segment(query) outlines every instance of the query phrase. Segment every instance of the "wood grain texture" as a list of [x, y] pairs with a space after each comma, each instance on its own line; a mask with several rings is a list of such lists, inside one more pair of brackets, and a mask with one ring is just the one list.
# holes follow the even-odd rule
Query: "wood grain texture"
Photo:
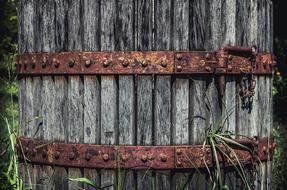
[[[136, 116], [135, 107], [135, 89], [134, 76], [130, 75], [124, 76], [119, 76], [118, 81], [118, 99], [119, 103], [118, 112], [118, 119], [119, 131], [118, 135], [119, 140], [119, 144], [129, 145], [133, 145], [135, 142], [135, 114]], [[115, 33], [116, 37], [115, 45], [115, 49], [120, 51], [129, 50], [135, 50], [135, 33], [134, 26], [135, 20], [134, 13], [135, 9], [135, 5], [134, 1], [130, 0], [122, 0], [116, 1], [116, 5], [117, 17], [116, 24], [117, 32]], [[130, 189], [134, 189], [136, 185], [134, 171], [125, 170], [127, 171], [118, 171], [118, 178], [120, 176], [123, 181], [120, 187], [116, 188]]]
[[[171, 80], [171, 76], [157, 76], [155, 80], [154, 105], [154, 129], [155, 133], [154, 135], [155, 141], [155, 145], [169, 145], [171, 142]], [[154, 21], [155, 25], [154, 44], [156, 50], [172, 50], [172, 16], [173, 12], [172, 7], [172, 1], [168, 0], [166, 1], [155, 1], [155, 12]], [[155, 173], [156, 179], [156, 189], [171, 189], [171, 175], [170, 171], [163, 171]]]
[[[20, 116], [21, 134], [28, 136], [34, 135], [40, 125], [36, 138], [57, 139], [72, 142], [106, 144], [150, 145], [189, 144], [200, 144], [205, 140], [207, 128], [217, 121], [223, 110], [236, 106], [235, 112], [230, 115], [226, 122], [225, 129], [252, 136], [256, 135], [269, 136], [272, 129], [271, 78], [265, 77], [258, 78], [251, 110], [240, 108], [241, 99], [234, 96], [239, 92], [234, 78], [226, 78], [226, 90], [222, 100], [217, 94], [217, 78], [183, 77], [157, 76], [130, 76], [71, 76], [66, 78], [62, 76], [26, 78], [20, 80]], [[164, 0], [121, 0], [97, 1], [87, 0], [67, 1], [53, 0], [27, 1], [21, 0], [19, 4], [19, 52], [89, 51], [158, 50], [216, 50], [221, 44], [256, 45], [262, 50], [272, 52], [272, 3], [268, 0], [259, 1], [221, 0], [180, 1]], [[70, 169], [67, 174], [65, 168], [31, 166], [27, 169], [31, 172], [32, 181], [37, 189], [45, 189], [44, 184], [50, 184], [52, 189], [76, 189], [82, 185], [65, 181], [67, 176], [79, 177], [85, 176], [94, 180], [101, 186], [114, 185], [110, 189], [115, 189], [120, 173], [124, 189], [173, 189], [178, 189], [188, 179], [187, 189], [209, 189], [209, 183], [206, 174], [190, 173], [176, 173], [168, 171], [139, 171], [135, 172], [106, 170], [105, 171]], [[271, 163], [261, 167], [256, 188], [266, 189], [271, 187], [270, 181]], [[231, 187], [242, 188], [242, 183], [232, 172], [225, 175], [225, 182]], [[44, 120], [39, 119], [33, 120], [33, 117], [44, 115]], [[26, 175], [25, 166], [20, 170]], [[23, 179], [29, 184], [28, 176]]]
[[[175, 79], [172, 83], [172, 121], [172, 144], [189, 144], [189, 128], [190, 121], [189, 114], [189, 77], [183, 78], [175, 77]], [[173, 7], [173, 42], [174, 50], [189, 50], [189, 1], [174, 1]], [[183, 188], [183, 184], [188, 184], [186, 181], [188, 180], [184, 173], [176, 172], [172, 175], [173, 188], [178, 189]]]
[[[118, 108], [117, 99], [117, 86], [116, 81], [114, 76], [102, 76], [101, 79], [101, 144], [117, 144], [118, 126], [118, 117], [117, 112]], [[106, 51], [110, 51], [115, 50], [115, 32], [114, 34], [116, 23], [116, 1], [112, 0], [113, 1], [101, 1], [101, 50]], [[113, 185], [108, 189], [114, 189], [116, 186], [116, 172], [112, 170], [101, 170], [101, 186], [103, 187], [109, 185]]]
[[[137, 94], [136, 121], [136, 145], [152, 145], [154, 141], [153, 140], [153, 89], [154, 85], [152, 76], [137, 76], [136, 79], [137, 88], [136, 90]], [[136, 9], [135, 13], [136, 19], [135, 25], [136, 31], [135, 42], [136, 50], [152, 50], [154, 43], [153, 39], [154, 37], [154, 0], [136, 0]], [[139, 190], [152, 188], [155, 186], [151, 182], [154, 178], [154, 177], [151, 171], [136, 171], [137, 188]]]
[[[84, 76], [84, 142], [94, 144], [100, 144], [100, 131], [101, 127], [100, 122], [100, 77], [94, 76]], [[81, 5], [82, 18], [83, 25], [82, 32], [83, 50], [88, 51], [96, 51], [100, 50], [100, 1], [84, 0]], [[100, 175], [99, 171], [92, 169], [84, 169], [83, 172], [84, 177], [96, 182], [99, 187], [100, 184]], [[92, 189], [92, 187], [84, 183], [84, 189]]]

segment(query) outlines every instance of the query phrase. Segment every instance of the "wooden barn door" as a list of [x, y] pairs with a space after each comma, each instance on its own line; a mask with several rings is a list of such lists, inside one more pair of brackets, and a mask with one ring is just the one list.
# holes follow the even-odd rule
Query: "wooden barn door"
[[[81, 143], [133, 145], [164, 145], [203, 144], [209, 130], [227, 108], [233, 109], [225, 128], [239, 135], [266, 137], [270, 135], [272, 127], [272, 78], [265, 76], [258, 77], [252, 104], [248, 109], [242, 106], [237, 79], [233, 77], [226, 78], [226, 90], [223, 98], [219, 95], [216, 86], [216, 78], [167, 75], [94, 75], [90, 76], [52, 76], [24, 77], [19, 80], [20, 135], [48, 140], [59, 140], [67, 142]], [[112, 0], [20, 0], [18, 8], [19, 26], [19, 53], [38, 52], [87, 51], [162, 50], [217, 50], [222, 45], [258, 46], [261, 51], [272, 52], [272, 2], [267, 0]], [[20, 164], [20, 172], [26, 186], [32, 185], [33, 189], [93, 189], [84, 184], [68, 181], [67, 178], [86, 177], [96, 182], [100, 187], [132, 189], [211, 189], [211, 183], [207, 173], [194, 171], [185, 172], [140, 170], [102, 170], [69, 168]], [[271, 162], [259, 165], [255, 183], [256, 189], [270, 189]], [[230, 189], [242, 189], [240, 179], [234, 171], [225, 173], [225, 180]]]

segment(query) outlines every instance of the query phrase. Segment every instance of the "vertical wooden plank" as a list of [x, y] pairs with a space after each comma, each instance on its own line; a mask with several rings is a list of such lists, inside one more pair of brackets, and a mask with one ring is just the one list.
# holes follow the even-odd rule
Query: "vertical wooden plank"
[[[55, 120], [54, 127], [54, 131], [53, 138], [60, 141], [65, 142], [67, 141], [66, 136], [67, 138], [67, 132], [65, 129], [67, 125], [67, 103], [66, 101], [68, 96], [67, 93], [67, 88], [68, 86], [66, 78], [63, 76], [55, 76], [54, 79], [54, 88], [55, 94], [53, 95], [54, 97], [54, 118], [55, 116], [54, 122]], [[62, 190], [68, 189], [68, 185], [67, 172], [65, 168], [63, 167], [54, 167], [54, 172], [53, 176], [54, 184], [55, 189], [64, 189]]]
[[[36, 37], [37, 42], [38, 50], [46, 52], [55, 52], [55, 26], [54, 22], [55, 18], [55, 11], [54, 2], [51, 0], [47, 1], [40, 1], [38, 5], [39, 6], [40, 20], [39, 31], [40, 33], [37, 39]], [[56, 101], [55, 103], [54, 97], [55, 91], [53, 78], [49, 76], [44, 76], [42, 79], [42, 90], [41, 94], [42, 100], [42, 107], [41, 112], [43, 119], [43, 134], [42, 139], [47, 140], [54, 140], [54, 132], [53, 128], [56, 122], [55, 117], [55, 107]], [[42, 189], [54, 189], [54, 180], [53, 176], [54, 170], [51, 166], [42, 166], [42, 168], [38, 170], [41, 181], [39, 188]], [[40, 80], [39, 76], [38, 78], [34, 78], [34, 80]]]
[[[189, 144], [189, 83], [189, 79], [176, 77], [172, 85], [172, 138], [172, 144], [178, 145], [181, 144]], [[174, 50], [189, 50], [189, 1], [179, 1], [174, 1], [173, 12], [174, 17], [173, 18], [173, 38]], [[172, 177], [173, 185], [174, 189], [182, 189], [184, 185], [188, 179], [184, 173], [174, 173]]]
[[[54, 139], [61, 141], [66, 142], [68, 141], [67, 136], [67, 132], [66, 128], [68, 124], [67, 122], [68, 114], [67, 104], [68, 92], [68, 83], [66, 77], [62, 76], [55, 76], [54, 81], [55, 95], [54, 93], [55, 108], [54, 112], [55, 116], [55, 120]], [[66, 7], [66, 2], [61, 0], [54, 0], [55, 12], [55, 19], [54, 23], [55, 27], [55, 38], [54, 36], [55, 44], [55, 50], [56, 52], [65, 50], [65, 34], [66, 32], [65, 27]], [[65, 190], [68, 189], [68, 175], [67, 170], [63, 167], [54, 167], [54, 176], [53, 174], [54, 181], [54, 185], [55, 189], [61, 189]]]
[[[117, 87], [116, 80], [114, 76], [101, 76], [101, 144], [117, 144], [118, 126], [118, 117], [117, 112], [118, 108], [117, 99]], [[110, 51], [115, 50], [115, 34], [116, 4], [115, 0], [109, 1], [101, 1], [101, 51]], [[104, 187], [108, 185], [113, 185], [108, 189], [115, 189], [116, 185], [116, 172], [113, 170], [101, 170], [101, 186]]]
[[[101, 144], [116, 144], [116, 140], [118, 132], [117, 125], [117, 85], [114, 77], [112, 76], [101, 76]], [[101, 186], [104, 187], [109, 185], [113, 185], [114, 186], [109, 189], [114, 189], [116, 186], [116, 178], [115, 171], [111, 170], [102, 170], [101, 173]]]
[[[227, 130], [235, 134], [236, 132], [236, 78], [232, 76], [230, 77], [226, 77], [226, 87], [225, 92], [223, 97], [222, 108], [222, 113], [226, 115], [226, 120], [224, 125], [223, 130]], [[224, 0], [223, 15], [223, 19], [222, 17], [223, 22], [223, 26], [225, 29], [223, 33], [223, 44], [226, 45], [236, 45], [236, 25], [235, 27], [236, 21], [236, 0]], [[225, 183], [230, 189], [235, 188], [236, 184], [236, 172], [231, 170], [231, 171], [224, 172], [225, 178]]]
[[[205, 99], [206, 99], [206, 80], [202, 77], [193, 77], [190, 81], [189, 93], [190, 99], [189, 107], [190, 127], [189, 137], [190, 139], [190, 144], [202, 144], [206, 138], [207, 114]], [[190, 1], [190, 16], [189, 20], [190, 24], [190, 46], [191, 50], [200, 49], [209, 49], [210, 29], [209, 17], [210, 1]], [[193, 175], [191, 180], [189, 184], [189, 189], [208, 189], [208, 174], [200, 173], [199, 174], [197, 170]]]
[[[154, 127], [155, 135], [154, 133], [155, 141], [155, 145], [169, 145], [171, 142], [171, 76], [156, 76], [155, 82], [154, 103]], [[169, 0], [165, 1], [155, 1], [155, 39], [154, 44], [156, 50], [168, 50], [172, 49], [172, 2]], [[171, 175], [170, 171], [162, 171], [160, 172], [155, 172], [156, 178], [156, 189], [171, 189]]]
[[[36, 13], [35, 9], [36, 5], [36, 1], [32, 0], [33, 1], [23, 1], [19, 2], [19, 6], [21, 13], [19, 21], [19, 25], [21, 30], [19, 45], [20, 54], [21, 53], [33, 52], [37, 51], [35, 44], [35, 39], [36, 37], [34, 31], [37, 22], [36, 19]], [[30, 137], [33, 137], [34, 128], [33, 123], [34, 125], [33, 95], [33, 79], [29, 77], [22, 79], [20, 90], [21, 96], [20, 108], [21, 107], [20, 111], [25, 112], [24, 115], [22, 112], [20, 124], [21, 128], [20, 130], [22, 135]], [[32, 165], [19, 164], [21, 169], [20, 172], [22, 175], [26, 175], [24, 178], [24, 186], [30, 188], [35, 186], [37, 182], [36, 173], [37, 175], [37, 169]]]
[[[78, 76], [68, 76], [68, 96], [67, 100], [68, 102], [68, 110], [69, 110], [67, 118], [67, 130], [68, 142], [82, 143], [84, 139], [83, 106], [83, 88], [82, 79]], [[78, 0], [76, 1], [68, 1], [67, 8], [68, 24], [67, 39], [66, 43], [68, 51], [81, 51], [83, 46], [81, 35], [82, 35], [81, 14], [81, 2]], [[76, 168], [69, 168], [68, 173], [68, 177], [75, 178], [82, 177], [82, 173], [80, 169]], [[78, 189], [79, 187], [83, 187], [83, 184], [75, 182], [69, 181], [68, 186], [69, 189]]]
[[[84, 143], [100, 144], [100, 82], [98, 76], [84, 76]], [[100, 48], [99, 40], [100, 42], [100, 2], [91, 0], [82, 0], [83, 26], [83, 51], [98, 51]], [[91, 169], [84, 169], [84, 177], [85, 177], [95, 182], [100, 187], [100, 174], [97, 170]], [[93, 188], [85, 184], [84, 185], [84, 189], [91, 189]]]
[[[137, 77], [137, 114], [137, 134], [136, 141], [137, 145], [153, 145], [153, 82], [153, 77], [151, 76], [142, 75]], [[153, 44], [153, 0], [137, 0], [136, 3], [136, 32], [136, 38], [135, 38], [137, 50], [152, 50]], [[151, 171], [144, 171], [137, 171], [137, 188], [138, 190], [153, 188], [152, 182], [154, 177]]]
[[[134, 77], [131, 75], [126, 75], [124, 76], [119, 76], [118, 82], [119, 86], [119, 101], [119, 111], [118, 115], [119, 119], [119, 144], [128, 145], [134, 145], [135, 141], [135, 106]], [[116, 50], [122, 51], [127, 50], [134, 50], [135, 45], [134, 41], [135, 37], [134, 22], [135, 22], [134, 15], [134, 7], [135, 3], [131, 0], [121, 0], [116, 2], [117, 14], [117, 21], [116, 23], [117, 33], [115, 33], [116, 37], [116, 41], [115, 46]], [[136, 184], [134, 173], [133, 171], [125, 170], [126, 171], [118, 170], [118, 176], [121, 175], [122, 181], [121, 187], [116, 188], [129, 189], [133, 189]]]
[[[69, 77], [68, 80], [68, 99], [67, 97], [68, 105], [68, 111], [69, 109], [67, 120], [68, 118], [67, 124], [68, 122], [67, 127], [68, 142], [76, 143], [80, 143], [83, 142], [84, 133], [83, 114], [83, 85], [80, 77], [78, 76], [74, 76], [76, 77]], [[81, 170], [79, 169], [73, 168], [69, 168], [68, 172], [68, 176], [72, 178], [77, 178], [82, 176]], [[77, 189], [83, 185], [73, 182], [69, 182], [69, 189]]]

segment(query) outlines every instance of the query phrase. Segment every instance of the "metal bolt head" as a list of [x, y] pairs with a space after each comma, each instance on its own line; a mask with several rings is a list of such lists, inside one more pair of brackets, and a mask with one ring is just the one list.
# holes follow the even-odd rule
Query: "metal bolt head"
[[181, 60], [182, 59], [182, 55], [180, 54], [176, 54], [176, 58], [177, 60]]
[[211, 67], [210, 66], [206, 66], [205, 69], [208, 73], [209, 72], [211, 71]]
[[205, 56], [206, 59], [209, 60], [211, 59], [211, 54], [209, 53], [208, 52]]
[[165, 68], [166, 66], [167, 68], [167, 62], [166, 61], [162, 61], [161, 64], [161, 66]]
[[122, 154], [121, 157], [121, 158], [125, 163], [129, 158], [130, 157], [126, 154]]
[[107, 61], [104, 61], [103, 65], [104, 67], [108, 67], [110, 65], [110, 61], [109, 60], [105, 60]]
[[68, 63], [69, 67], [71, 68], [75, 65], [75, 61], [74, 60], [70, 60]]
[[229, 72], [231, 72], [233, 68], [232, 65], [228, 65], [227, 68]]
[[54, 67], [57, 68], [59, 67], [60, 63], [58, 59], [54, 58], [53, 61]]
[[54, 155], [55, 160], [56, 159], [59, 159], [60, 157], [60, 152], [56, 151]]
[[69, 159], [72, 160], [74, 160], [76, 157], [75, 153], [73, 152], [72, 151], [69, 155]]
[[179, 65], [177, 67], [177, 72], [181, 72], [182, 71], [182, 67], [183, 66]]
[[160, 159], [162, 162], [166, 162], [167, 160], [167, 155], [165, 154], [160, 154]]
[[102, 159], [105, 161], [108, 161], [109, 159], [109, 155], [106, 153], [102, 155]]
[[181, 165], [182, 167], [182, 162], [178, 161], [177, 160], [176, 165], [180, 167]]
[[143, 60], [141, 63], [142, 67], [146, 67], [148, 65], [148, 61], [147, 60]]
[[147, 162], [148, 158], [148, 156], [144, 154], [144, 155], [141, 156], [141, 161], [143, 162]]
[[130, 63], [126, 60], [125, 59], [122, 63], [123, 67], [127, 67], [129, 64]]
[[86, 153], [85, 158], [87, 161], [90, 161], [92, 157], [93, 156], [89, 153]]
[[35, 147], [32, 151], [32, 157], [35, 157], [36, 156], [37, 150]]
[[86, 67], [90, 67], [92, 63], [92, 61], [88, 59], [88, 60], [85, 61], [85, 65]]
[[176, 148], [176, 153], [177, 155], [181, 155], [182, 154], [182, 150], [178, 148], [177, 150]]

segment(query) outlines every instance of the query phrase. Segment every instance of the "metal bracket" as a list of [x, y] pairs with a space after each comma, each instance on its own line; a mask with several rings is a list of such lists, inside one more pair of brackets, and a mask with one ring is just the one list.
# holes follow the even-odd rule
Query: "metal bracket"
[[[187, 169], [198, 168], [213, 167], [213, 157], [210, 146], [196, 145], [161, 146], [136, 146], [114, 145], [73, 144], [71, 143], [53, 142], [47, 141], [24, 137], [17, 137], [17, 149], [21, 159], [34, 164], [40, 164], [66, 167], [89, 168], [101, 168], [113, 169], [117, 168], [138, 169]], [[275, 147], [275, 142], [271, 139], [265, 138], [257, 140], [246, 139], [236, 139], [237, 142], [246, 146], [252, 151], [238, 147], [232, 146], [234, 151], [242, 164], [251, 165], [260, 161], [265, 161], [271, 157]], [[223, 166], [231, 166], [231, 161], [218, 154], [220, 161]], [[231, 157], [236, 164], [235, 156], [227, 148], [222, 145], [219, 145], [224, 152]]]
[[[250, 52], [252, 48], [245, 48], [234, 46], [225, 46], [216, 52], [194, 51], [125, 51], [103, 52], [71, 52], [49, 53], [28, 53], [17, 56], [17, 70], [20, 75], [84, 75], [107, 74], [169, 74], [167, 75], [175, 74], [204, 75], [208, 74], [227, 75], [239, 75], [243, 72], [251, 72], [252, 68], [252, 63], [250, 59]], [[272, 54], [264, 53], [257, 53], [255, 65], [253, 69], [253, 74], [264, 75], [271, 75], [275, 62]]]

